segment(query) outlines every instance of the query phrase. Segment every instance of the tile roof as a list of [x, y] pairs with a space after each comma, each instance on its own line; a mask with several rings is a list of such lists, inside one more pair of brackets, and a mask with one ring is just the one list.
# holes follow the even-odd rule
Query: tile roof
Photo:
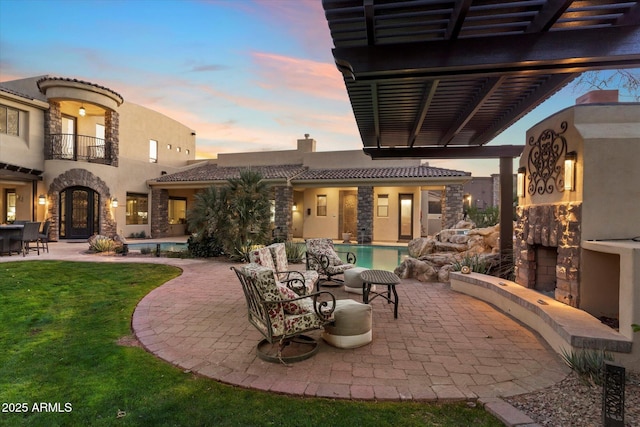
[[421, 165], [422, 166], [404, 167], [391, 167], [361, 168], [337, 169], [310, 169], [295, 178], [297, 180], [338, 180], [361, 179], [391, 179], [414, 178], [464, 177], [472, 174], [468, 172], [432, 167]]
[[[472, 176], [470, 172], [424, 166], [406, 167], [391, 167], [332, 169], [309, 169], [301, 165], [272, 165], [270, 166], [258, 166], [246, 167], [261, 173], [265, 179], [290, 179], [294, 182], [315, 180], [319, 181], [326, 180], [382, 179], [400, 179], [458, 177]], [[240, 171], [247, 168], [241, 167], [220, 167], [214, 164], [206, 164], [172, 174], [164, 175], [156, 179], [157, 183], [171, 182], [218, 181], [222, 181], [239, 177]]]
[[0, 84], [0, 91], [4, 92], [27, 99], [31, 100], [35, 99], [31, 96], [26, 94], [7, 87]]
[[182, 182], [205, 181], [225, 181], [232, 178], [239, 178], [241, 170], [250, 169], [259, 172], [266, 179], [285, 179], [295, 176], [304, 170], [303, 165], [286, 165], [264, 166], [230, 167], [219, 167], [214, 164], [205, 164], [205, 165], [194, 167], [190, 169], [162, 176], [154, 180], [157, 182]]
[[90, 82], [72, 78], [56, 77], [47, 75], [37, 81], [37, 85], [40, 90], [41, 82], [50, 80], [55, 81], [64, 81], [69, 82], [78, 83], [91, 86], [110, 92], [115, 95], [120, 99], [124, 99], [120, 94], [109, 88]]

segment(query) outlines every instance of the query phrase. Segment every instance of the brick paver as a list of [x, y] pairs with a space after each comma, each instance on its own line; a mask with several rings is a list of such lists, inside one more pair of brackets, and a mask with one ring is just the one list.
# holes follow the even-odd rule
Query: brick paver
[[[406, 280], [397, 288], [400, 302], [398, 319], [393, 319], [393, 308], [382, 299], [373, 300], [373, 343], [356, 349], [336, 349], [321, 341], [319, 352], [310, 359], [287, 366], [262, 361], [255, 355], [255, 347], [262, 337], [248, 321], [244, 295], [229, 262], [210, 260], [185, 260], [173, 258], [92, 256], [84, 254], [86, 245], [52, 243], [51, 254], [25, 257], [29, 259], [59, 259], [119, 262], [153, 262], [176, 265], [184, 269], [182, 274], [146, 295], [138, 304], [132, 319], [133, 332], [147, 350], [170, 363], [225, 383], [262, 390], [296, 395], [352, 399], [447, 401], [453, 400], [486, 399], [536, 391], [561, 381], [570, 371], [539, 335], [486, 303], [453, 291], [445, 284]], [[323, 288], [335, 293], [337, 298], [357, 298], [357, 295], [344, 293], [340, 288]], [[9, 261], [15, 257], [0, 257], [0, 262]], [[319, 339], [319, 331], [309, 334]]]

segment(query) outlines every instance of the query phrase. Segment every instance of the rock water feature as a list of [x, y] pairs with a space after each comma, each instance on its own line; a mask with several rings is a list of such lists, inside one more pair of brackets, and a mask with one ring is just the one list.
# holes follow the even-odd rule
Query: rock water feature
[[475, 228], [474, 222], [460, 221], [454, 228], [443, 230], [434, 236], [423, 237], [412, 240], [408, 245], [409, 257], [393, 271], [401, 278], [413, 278], [423, 282], [449, 282], [449, 272], [454, 268], [454, 264], [461, 262], [466, 259], [477, 257], [478, 261], [495, 266], [499, 261], [499, 236], [500, 232], [499, 225], [483, 228]]

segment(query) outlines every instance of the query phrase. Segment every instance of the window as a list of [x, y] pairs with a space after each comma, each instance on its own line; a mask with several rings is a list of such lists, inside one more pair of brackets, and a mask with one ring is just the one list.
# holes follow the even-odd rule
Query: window
[[0, 105], [0, 132], [8, 135], [19, 136], [19, 111], [10, 107]]
[[187, 202], [186, 198], [169, 198], [168, 213], [169, 224], [186, 224], [186, 206]]
[[377, 204], [377, 216], [380, 217], [388, 217], [388, 211], [389, 201], [388, 194], [383, 194], [385, 195], [380, 194], [382, 195], [378, 195]]
[[141, 225], [148, 224], [148, 194], [127, 193], [126, 210], [126, 225]]
[[149, 143], [149, 162], [152, 163], [157, 163], [158, 161], [158, 141], [154, 140], [150, 140]]
[[327, 196], [325, 195], [317, 195], [317, 204], [316, 202], [317, 210], [317, 216], [327, 216]]

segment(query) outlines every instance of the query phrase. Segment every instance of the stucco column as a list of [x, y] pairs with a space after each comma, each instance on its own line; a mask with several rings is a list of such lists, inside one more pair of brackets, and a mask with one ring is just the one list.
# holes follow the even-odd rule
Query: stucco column
[[444, 196], [442, 202], [442, 228], [445, 229], [451, 228], [461, 220], [464, 218], [464, 211], [463, 207], [464, 199], [463, 185], [455, 184], [457, 185], [447, 185], [444, 191]]
[[110, 110], [105, 110], [105, 140], [107, 161], [108, 161], [110, 165], [117, 167], [118, 166], [119, 150], [119, 116], [118, 112]]
[[363, 244], [368, 244], [372, 243], [373, 231], [373, 227], [374, 195], [373, 186], [359, 186], [358, 188], [357, 223], [357, 242]]
[[168, 204], [169, 199], [168, 190], [164, 189], [157, 189], [153, 188], [151, 192], [151, 234], [153, 238], [167, 237], [169, 233]]
[[293, 221], [293, 215], [292, 211], [293, 201], [293, 187], [287, 186], [277, 186], [274, 188], [275, 196], [275, 223], [274, 238], [279, 240], [290, 241], [293, 237], [292, 227]]

